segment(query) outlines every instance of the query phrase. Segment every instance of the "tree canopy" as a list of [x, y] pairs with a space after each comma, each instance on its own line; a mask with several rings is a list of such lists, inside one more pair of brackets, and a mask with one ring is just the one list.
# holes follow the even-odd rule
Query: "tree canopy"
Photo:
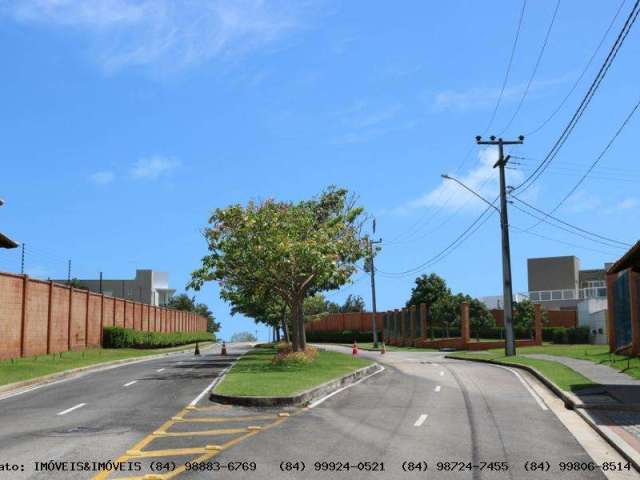
[[168, 302], [167, 306], [178, 310], [191, 312], [204, 317], [207, 318], [207, 332], [214, 333], [220, 330], [220, 323], [215, 321], [215, 317], [207, 305], [203, 303], [196, 303], [195, 297], [190, 297], [185, 293], [173, 296]]
[[415, 285], [412, 289], [410, 298], [405, 305], [409, 307], [413, 305], [417, 306], [421, 303], [425, 303], [429, 308], [440, 299], [451, 295], [451, 291], [447, 286], [446, 281], [441, 277], [434, 273], [429, 275], [423, 274], [415, 279]]
[[190, 288], [199, 289], [206, 281], [217, 281], [220, 287], [220, 296], [235, 306], [245, 307], [254, 301], [276, 296], [289, 310], [291, 316], [293, 351], [303, 350], [306, 345], [303, 305], [304, 298], [313, 293], [338, 288], [348, 282], [355, 269], [355, 263], [366, 254], [366, 247], [360, 236], [360, 226], [363, 210], [357, 206], [346, 189], [330, 187], [313, 199], [297, 202], [280, 202], [272, 199], [257, 203], [249, 202], [246, 206], [235, 205], [215, 210], [204, 233], [210, 252], [203, 258], [201, 267], [192, 273]]

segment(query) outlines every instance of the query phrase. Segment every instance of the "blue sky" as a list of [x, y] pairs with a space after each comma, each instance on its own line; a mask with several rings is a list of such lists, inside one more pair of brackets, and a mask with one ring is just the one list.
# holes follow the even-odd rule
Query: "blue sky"
[[[487, 135], [503, 133], [528, 84], [557, 0], [528, 1], [506, 86], [500, 95], [522, 5], [520, 1], [382, 2], [287, 1], [61, 0], [0, 1], [0, 54], [3, 59], [0, 125], [2, 167], [2, 231], [26, 244], [26, 271], [35, 276], [66, 277], [66, 258], [73, 260], [73, 277], [131, 277], [136, 267], [169, 271], [171, 285], [181, 291], [206, 248], [200, 233], [212, 208], [269, 197], [292, 200], [310, 197], [332, 183], [350, 188], [376, 220], [385, 245], [378, 258], [378, 309], [397, 308], [405, 302], [416, 274], [394, 275], [426, 262], [459, 235], [483, 210], [482, 203], [439, 177], [444, 171], [455, 175], [493, 200], [497, 192], [497, 171], [490, 168], [496, 152], [474, 146], [474, 135], [485, 132], [498, 98], [501, 102]], [[632, 30], [588, 110], [546, 173], [522, 197], [542, 209], [553, 209], [604, 147], [640, 96], [640, 31]], [[547, 46], [518, 114], [503, 135], [511, 137], [532, 132], [557, 108], [582, 73], [621, 2], [562, 0]], [[637, 239], [640, 169], [636, 147], [640, 119], [633, 118], [591, 175], [556, 215], [580, 226], [631, 244]], [[501, 293], [499, 226], [496, 214], [459, 248], [424, 270], [444, 275], [453, 290], [480, 296]], [[542, 224], [531, 231], [552, 239], [512, 232], [512, 256], [515, 291], [526, 291], [526, 257], [577, 254], [587, 269], [617, 258], [623, 251]], [[542, 129], [508, 152], [525, 159], [508, 172], [508, 183], [516, 185], [545, 155], [578, 105], [633, 4], [627, 1], [584, 77], [558, 113]], [[223, 324], [222, 337], [255, 327], [250, 319], [231, 318], [214, 285], [197, 294], [198, 299], [209, 304]], [[352, 292], [370, 298], [368, 278], [356, 274], [355, 284], [329, 296], [338, 302]], [[0, 269], [19, 272], [18, 252], [0, 251]], [[536, 221], [512, 208], [510, 223], [527, 228]]]

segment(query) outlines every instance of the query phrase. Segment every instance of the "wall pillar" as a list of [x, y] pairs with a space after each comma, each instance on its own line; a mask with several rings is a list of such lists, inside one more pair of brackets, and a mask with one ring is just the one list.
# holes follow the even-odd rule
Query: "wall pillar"
[[72, 351], [72, 318], [73, 296], [74, 288], [70, 286], [69, 289], [69, 310], [67, 319], [68, 323], [67, 327], [68, 339], [68, 351]]
[[46, 350], [47, 354], [51, 354], [51, 344], [52, 322], [52, 308], [53, 302], [52, 302], [54, 283], [53, 281], [49, 281], [48, 299], [47, 322], [47, 348]]
[[85, 325], [85, 350], [88, 346], [88, 344], [89, 336], [88, 338], [89, 322], [89, 312], [90, 294], [89, 290], [86, 290], [86, 298]]
[[28, 275], [24, 275], [23, 278], [22, 301], [21, 324], [21, 333], [20, 352], [20, 356], [25, 357], [26, 347], [27, 323], [28, 315], [27, 313], [28, 309], [29, 282]]
[[607, 293], [608, 299], [607, 322], [608, 339], [610, 352], [614, 352], [616, 348], [615, 327], [615, 300], [614, 302], [615, 294], [615, 281], [617, 278], [617, 274], [607, 274]]
[[469, 303], [463, 302], [461, 305], [461, 334], [462, 340], [465, 345], [470, 342], [470, 328], [469, 307]]
[[428, 315], [427, 305], [425, 303], [421, 303], [419, 306], [420, 329], [422, 339], [426, 339], [427, 335], [428, 321], [427, 315]]
[[412, 345], [416, 338], [416, 309], [415, 305], [413, 305], [409, 308], [410, 322], [410, 340]]
[[535, 345], [542, 345], [542, 308], [541, 304], [537, 303], [534, 306], [534, 325]]

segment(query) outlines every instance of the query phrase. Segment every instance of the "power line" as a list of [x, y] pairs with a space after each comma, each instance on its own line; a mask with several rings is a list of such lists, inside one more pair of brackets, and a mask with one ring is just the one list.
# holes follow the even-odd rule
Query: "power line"
[[617, 9], [615, 14], [601, 38], [598, 44], [590, 58], [580, 74], [566, 95], [560, 103], [543, 122], [526, 134], [526, 136], [531, 136], [537, 133], [548, 124], [562, 108], [573, 93], [587, 72], [597, 55], [619, 15], [626, 0], [622, 0]]
[[543, 235], [536, 232], [532, 232], [514, 225], [510, 223], [510, 227], [518, 232], [523, 233], [547, 240], [562, 244], [573, 247], [594, 252], [603, 254], [609, 256], [613, 255], [618, 256], [618, 253], [608, 252], [568, 242]]
[[528, 94], [533, 81], [536, 75], [548, 43], [549, 38], [555, 22], [560, 5], [561, 0], [557, 0], [557, 1], [551, 20], [549, 24], [540, 50], [532, 72], [530, 76], [522, 96], [512, 116], [499, 135], [508, 130], [519, 113]]
[[520, 34], [527, 3], [527, 0], [523, 0], [522, 6], [512, 47], [509, 60], [499, 95], [485, 132], [489, 130], [493, 124], [502, 100], [507, 83], [509, 78], [514, 57]]
[[[564, 202], [575, 193], [575, 192], [586, 179], [607, 152], [623, 130], [627, 125], [640, 106], [640, 98], [633, 107], [615, 133], [611, 138], [604, 148], [592, 163], [587, 170], [568, 192], [552, 209], [547, 216], [552, 214], [557, 211]], [[529, 230], [535, 228], [540, 222], [530, 227]]]
[[632, 9], [601, 67], [577, 109], [544, 159], [525, 180], [518, 185], [515, 189], [524, 192], [542, 175], [550, 163], [552, 162], [586, 110], [604, 78], [637, 18], [639, 10], [640, 0], [637, 0]]
[[[531, 209], [547, 217], [539, 217], [522, 209], [515, 204], [512, 205], [527, 214], [544, 222], [555, 227], [583, 237], [583, 238], [612, 247], [619, 248], [627, 248], [631, 246], [631, 244], [610, 238], [574, 225], [558, 218], [524, 201], [512, 194], [510, 197]], [[547, 221], [547, 218], [550, 218], [561, 224], [595, 238], [589, 238], [575, 232], [571, 231]]]

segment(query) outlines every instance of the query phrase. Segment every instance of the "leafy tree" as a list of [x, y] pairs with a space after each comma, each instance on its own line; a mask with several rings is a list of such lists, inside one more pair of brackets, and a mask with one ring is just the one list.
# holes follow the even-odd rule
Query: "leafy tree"
[[367, 309], [363, 298], [359, 295], [352, 295], [350, 294], [345, 301], [343, 305], [339, 307], [339, 311], [343, 313], [354, 312], [363, 312]]
[[417, 306], [421, 303], [425, 303], [429, 308], [440, 299], [451, 295], [451, 291], [447, 286], [446, 281], [441, 277], [434, 273], [428, 275], [424, 274], [415, 279], [415, 285], [412, 289], [411, 294], [411, 298], [407, 301], [406, 306], [409, 307], [413, 305]]
[[328, 300], [321, 293], [317, 293], [314, 295], [309, 296], [304, 299], [303, 307], [305, 319], [306, 320], [318, 315], [326, 313], [335, 313], [339, 311], [341, 307], [334, 302]]
[[431, 318], [434, 324], [438, 324], [443, 326], [445, 330], [445, 336], [450, 337], [450, 328], [459, 325], [460, 317], [460, 306], [461, 302], [460, 295], [445, 295], [438, 298], [431, 306], [430, 310]]
[[[523, 299], [522, 301], [513, 303], [514, 320], [513, 323], [514, 327], [531, 330], [533, 327], [535, 319], [535, 307], [534, 303], [527, 299]], [[543, 324], [548, 322], [546, 310], [542, 309], [542, 320]]]
[[207, 281], [219, 281], [221, 298], [233, 302], [245, 297], [261, 299], [275, 295], [288, 307], [291, 317], [293, 351], [304, 350], [306, 346], [303, 301], [309, 294], [338, 288], [348, 282], [355, 269], [355, 263], [365, 255], [366, 250], [359, 234], [362, 209], [355, 206], [346, 189], [330, 187], [319, 196], [309, 200], [295, 203], [270, 200], [259, 203], [250, 202], [246, 207], [235, 205], [215, 211], [209, 221], [210, 226], [204, 231], [210, 252], [202, 260], [202, 266], [192, 273], [190, 288], [198, 289]]
[[207, 318], [207, 332], [214, 333], [220, 330], [220, 322], [215, 322], [215, 317], [207, 305], [202, 303], [196, 303], [195, 297], [190, 297], [185, 293], [173, 296], [166, 305], [169, 307], [178, 310], [191, 312], [204, 317]]
[[485, 304], [476, 298], [473, 298], [466, 294], [464, 300], [469, 303], [469, 312], [471, 333], [474, 334], [478, 342], [480, 338], [480, 331], [484, 328], [496, 327], [495, 318], [487, 308]]
[[242, 331], [244, 332], [238, 332], [233, 334], [231, 337], [230, 341], [233, 342], [253, 342], [257, 341], [257, 337], [253, 334], [252, 333], [247, 331]]

